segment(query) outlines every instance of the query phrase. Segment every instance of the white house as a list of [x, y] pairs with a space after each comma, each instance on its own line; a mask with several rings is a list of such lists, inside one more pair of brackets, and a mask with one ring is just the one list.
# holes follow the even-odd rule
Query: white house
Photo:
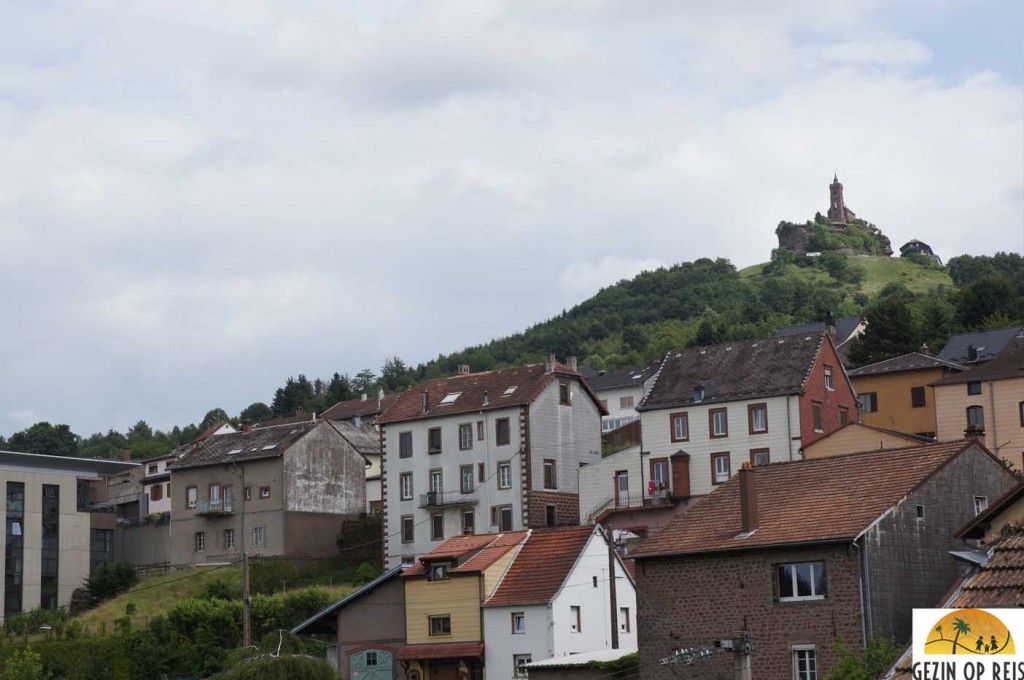
[[600, 419], [604, 412], [597, 398], [573, 367], [556, 363], [552, 356], [547, 363], [476, 373], [463, 365], [456, 376], [428, 381], [405, 391], [378, 419], [383, 459], [382, 477], [387, 565], [411, 561], [435, 548], [445, 539], [455, 535], [579, 524], [577, 468], [600, 459]]
[[142, 478], [143, 492], [143, 515], [170, 513], [171, 508], [170, 471], [167, 465], [178, 458], [175, 453], [172, 453], [146, 460], [141, 463], [143, 474]]
[[[802, 447], [859, 418], [855, 393], [838, 356], [829, 331], [684, 349], [669, 352], [660, 366], [651, 389], [638, 408], [641, 413], [643, 451], [650, 454], [651, 477], [639, 479], [639, 490], [646, 489], [652, 476], [660, 487], [667, 477], [669, 495], [680, 499], [704, 495], [725, 482], [746, 463], [756, 465], [801, 459]], [[636, 493], [630, 479], [629, 494]]]
[[637, 369], [623, 369], [607, 371], [599, 371], [583, 367], [581, 373], [608, 412], [602, 419], [602, 432], [608, 432], [635, 421], [639, 418], [636, 408], [653, 384], [653, 378], [658, 367], [657, 362], [649, 367]]
[[532, 531], [494, 592], [483, 604], [484, 631], [487, 648], [487, 676], [489, 680], [509, 680], [526, 676], [525, 666], [533, 661], [613, 648], [636, 648], [636, 597], [633, 581], [618, 554], [611, 549], [601, 528], [583, 526], [565, 529]]

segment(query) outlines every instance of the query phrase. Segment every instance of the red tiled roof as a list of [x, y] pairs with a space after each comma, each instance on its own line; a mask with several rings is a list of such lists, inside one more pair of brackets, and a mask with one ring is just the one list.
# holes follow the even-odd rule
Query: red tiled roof
[[454, 560], [461, 563], [449, 571], [467, 573], [485, 569], [518, 544], [529, 534], [526, 530], [501, 534], [485, 534], [457, 536], [447, 540], [407, 569], [403, 575], [407, 577], [420, 576], [428, 573], [424, 563], [448, 560]]
[[975, 444], [964, 440], [865, 452], [796, 462], [778, 463], [752, 468], [757, 491], [758, 529], [741, 539], [740, 482], [738, 474], [671, 522], [664, 528], [630, 553], [635, 558], [739, 550], [790, 544], [851, 540], [954, 457]]
[[[607, 414], [599, 400], [578, 372], [573, 371], [566, 366], [556, 365], [554, 372], [547, 372], [545, 364], [534, 364], [525, 366], [440, 378], [422, 383], [400, 394], [396, 402], [381, 415], [377, 422], [383, 424], [524, 405], [532, 403], [553, 380], [560, 377], [574, 379], [594, 402], [603, 414]], [[439, 404], [446, 396], [453, 393], [460, 393], [453, 403], [443, 405]], [[423, 393], [429, 394], [429, 409], [423, 411]], [[508, 395], [504, 393], [514, 387], [514, 391]]]
[[485, 602], [485, 606], [500, 606], [547, 602], [558, 592], [591, 536], [595, 531], [595, 527], [585, 526], [545, 530], [533, 530], [493, 595]]
[[484, 643], [471, 643], [451, 643], [407, 645], [398, 653], [398, 660], [436, 659], [478, 658], [483, 655]]
[[374, 398], [348, 400], [339, 402], [327, 409], [318, 416], [322, 419], [331, 420], [349, 420], [357, 417], [364, 418], [382, 413], [398, 400], [400, 393], [387, 394], [381, 399]]

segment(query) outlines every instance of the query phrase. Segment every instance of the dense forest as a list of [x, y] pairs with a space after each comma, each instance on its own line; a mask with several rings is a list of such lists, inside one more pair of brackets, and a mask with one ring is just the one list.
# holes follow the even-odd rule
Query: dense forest
[[956, 331], [1002, 328], [1024, 322], [1024, 259], [1018, 253], [953, 257], [945, 267], [922, 255], [899, 258], [854, 256], [832, 251], [813, 258], [780, 248], [773, 251], [771, 261], [741, 272], [726, 259], [701, 259], [647, 272], [608, 287], [577, 306], [517, 334], [458, 351], [411, 368], [399, 357], [386, 358], [378, 373], [367, 368], [352, 376], [338, 372], [327, 378], [289, 377], [268, 402], [256, 401], [234, 416], [217, 407], [210, 410], [198, 422], [162, 431], [153, 429], [142, 419], [125, 433], [112, 431], [79, 437], [67, 425], [39, 422], [0, 441], [0, 449], [62, 455], [110, 458], [129, 450], [136, 460], [160, 455], [186, 443], [213, 423], [246, 420], [262, 422], [298, 411], [320, 412], [338, 401], [404, 389], [421, 380], [455, 373], [459, 364], [468, 364], [475, 371], [539, 361], [548, 354], [580, 357], [582, 364], [598, 369], [642, 366], [658, 359], [673, 348], [769, 336], [785, 325], [821, 320], [829, 310], [838, 317], [863, 314], [869, 321], [868, 329], [850, 353], [856, 366], [927, 347], [937, 351]]

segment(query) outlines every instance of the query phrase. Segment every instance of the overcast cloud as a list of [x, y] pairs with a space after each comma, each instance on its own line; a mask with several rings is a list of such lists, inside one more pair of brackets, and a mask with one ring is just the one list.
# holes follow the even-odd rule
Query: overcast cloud
[[1024, 18], [1017, 1], [912, 0], [884, 3], [795, 0], [699, 3], [662, 0], [511, 0], [319, 2], [82, 0], [3, 4], [0, 19], [0, 433], [9, 434], [39, 419], [69, 423], [78, 434], [126, 428], [141, 418], [160, 428], [197, 421], [213, 406], [235, 413], [255, 400], [267, 401], [288, 375], [324, 376], [378, 366], [391, 354], [413, 363], [523, 329], [640, 270], [702, 257], [725, 256], [741, 267], [768, 259], [779, 219], [804, 220], [827, 207], [827, 184], [837, 170], [851, 207], [899, 243], [920, 237], [944, 256], [1021, 249], [1024, 244], [1024, 112], [1018, 31]]

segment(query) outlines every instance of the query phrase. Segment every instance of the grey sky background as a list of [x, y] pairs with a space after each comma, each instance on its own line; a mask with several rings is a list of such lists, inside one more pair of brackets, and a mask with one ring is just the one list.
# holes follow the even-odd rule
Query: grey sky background
[[289, 375], [319, 376], [379, 367], [387, 355], [412, 363], [520, 330], [644, 269], [702, 257], [726, 257], [741, 267], [768, 259], [779, 219], [802, 221], [827, 208], [827, 184], [838, 171], [850, 207], [899, 243], [920, 237], [945, 257], [1021, 249], [1024, 244], [1024, 108], [1021, 3], [954, 0], [716, 2], [564, 0], [189, 2], [83, 0], [0, 4], [0, 431], [7, 435], [37, 421], [66, 422], [79, 434], [126, 428], [141, 418], [160, 428], [197, 421], [213, 406], [232, 412], [271, 396]]

